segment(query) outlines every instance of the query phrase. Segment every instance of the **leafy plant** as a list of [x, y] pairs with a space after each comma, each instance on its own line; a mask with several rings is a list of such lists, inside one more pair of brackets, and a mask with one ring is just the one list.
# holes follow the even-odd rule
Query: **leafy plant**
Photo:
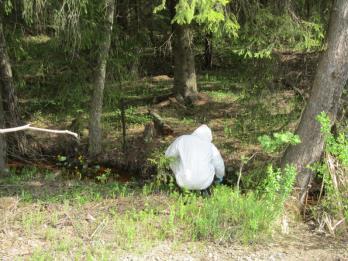
[[259, 137], [258, 140], [260, 142], [262, 147], [265, 152], [270, 153], [276, 152], [280, 150], [284, 147], [283, 145], [291, 144], [294, 145], [298, 144], [301, 142], [299, 136], [290, 132], [283, 132], [281, 133], [274, 133], [272, 138], [271, 136], [265, 135]]
[[156, 167], [157, 171], [157, 173], [154, 180], [152, 184], [153, 188], [162, 188], [164, 184], [165, 188], [169, 188], [169, 191], [173, 191], [173, 190], [175, 186], [175, 181], [173, 176], [171, 172], [170, 171], [170, 164], [174, 163], [176, 159], [177, 158], [171, 157], [166, 157], [163, 152], [164, 151], [159, 150], [155, 150], [148, 159], [148, 162], [152, 165]]
[[[194, 22], [200, 25], [202, 25], [205, 30], [213, 33], [218, 36], [225, 34], [233, 37], [237, 37], [239, 35], [237, 33], [240, 27], [236, 18], [233, 14], [226, 12], [224, 7], [231, 1], [229, 0], [179, 0], [175, 7], [176, 13], [172, 21], [173, 23], [177, 23], [181, 25], [186, 24], [190, 24]], [[154, 13], [164, 10], [166, 5], [166, 0], [162, 0], [162, 3], [154, 9]]]
[[295, 166], [291, 165], [286, 166], [283, 171], [279, 168], [275, 168], [271, 165], [269, 165], [267, 171], [267, 175], [261, 186], [257, 189], [261, 198], [267, 199], [269, 203], [273, 206], [273, 211], [278, 213], [282, 209], [286, 199], [288, 198], [292, 190], [296, 176], [296, 170]]
[[104, 184], [107, 182], [111, 174], [111, 169], [107, 168], [108, 169], [105, 169], [103, 173], [95, 178], [97, 179], [97, 180]]
[[332, 155], [338, 159], [340, 163], [343, 167], [348, 167], [348, 139], [347, 134], [343, 133], [339, 133], [337, 137], [334, 136], [331, 132], [331, 125], [330, 120], [328, 116], [325, 112], [323, 112], [318, 115], [316, 119], [321, 125], [321, 132], [324, 136], [325, 140], [325, 152]]
[[[334, 234], [337, 226], [344, 220], [348, 221], [348, 175], [347, 177], [348, 169], [348, 139], [345, 133], [339, 133], [336, 138], [331, 132], [331, 123], [330, 119], [326, 113], [322, 111], [316, 118], [321, 126], [321, 131], [324, 137], [324, 152], [325, 156], [323, 162], [318, 162], [309, 167], [313, 170], [318, 173], [318, 175], [322, 180], [322, 189], [320, 195], [320, 204], [312, 209], [315, 216], [322, 226], [326, 226], [331, 234]], [[321, 198], [324, 188], [325, 190], [325, 194], [322, 200]]]

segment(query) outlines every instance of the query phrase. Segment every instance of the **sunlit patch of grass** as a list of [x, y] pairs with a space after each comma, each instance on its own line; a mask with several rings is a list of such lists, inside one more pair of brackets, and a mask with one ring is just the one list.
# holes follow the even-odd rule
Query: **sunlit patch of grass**
[[[0, 180], [0, 184], [4, 184], [9, 190], [0, 190], [0, 196], [13, 196], [17, 195], [22, 202], [33, 203], [40, 203], [44, 202], [53, 203], [61, 203], [68, 202], [79, 205], [84, 205], [90, 202], [99, 202], [105, 199], [114, 199], [120, 197], [130, 196], [134, 193], [135, 189], [130, 189], [129, 185], [116, 182], [110, 182], [106, 184], [99, 184], [92, 182], [76, 181], [78, 180], [66, 181], [61, 178], [58, 181], [53, 171], [33, 169], [26, 169], [25, 172], [17, 174], [14, 171], [11, 176], [4, 179]], [[63, 183], [58, 187], [57, 182]]]
[[54, 260], [54, 255], [53, 257], [51, 251], [48, 251], [48, 249], [43, 249], [42, 247], [38, 247], [34, 249], [30, 258], [32, 260]]
[[191, 125], [196, 124], [196, 119], [191, 117], [185, 116], [187, 117], [183, 117], [180, 121], [181, 124], [186, 125]]
[[213, 101], [218, 102], [234, 102], [239, 99], [240, 96], [239, 95], [234, 93], [234, 92], [223, 90], [217, 90], [215, 91], [206, 91], [205, 93], [211, 97]]
[[53, 247], [52, 247], [54, 251], [62, 252], [65, 253], [69, 253], [71, 250], [81, 248], [83, 244], [83, 242], [81, 239], [77, 238], [72, 238], [66, 235], [64, 236], [62, 236], [59, 240], [55, 241], [54, 242]]
[[44, 213], [39, 210], [32, 210], [31, 212], [27, 213], [26, 212], [22, 213], [21, 222], [21, 224], [24, 229], [27, 233], [33, 233], [37, 228], [38, 227], [43, 225], [46, 219], [46, 217]]
[[[144, 124], [150, 121], [151, 117], [146, 113], [138, 112], [137, 108], [135, 107], [130, 107], [125, 110], [125, 115], [126, 123], [127, 125], [140, 124]], [[117, 126], [120, 127], [121, 125], [121, 110], [118, 108], [116, 108], [112, 111], [103, 113], [103, 120], [107, 123], [113, 124], [113, 126]]]
[[47, 227], [44, 234], [44, 238], [48, 241], [53, 242], [58, 239], [59, 239], [61, 232], [60, 233], [59, 229], [54, 228], [50, 227]]
[[42, 35], [28, 35], [23, 38], [23, 41], [27, 43], [37, 44], [41, 44], [46, 43], [51, 40], [51, 37], [47, 36], [49, 35], [44, 35], [40, 34]]

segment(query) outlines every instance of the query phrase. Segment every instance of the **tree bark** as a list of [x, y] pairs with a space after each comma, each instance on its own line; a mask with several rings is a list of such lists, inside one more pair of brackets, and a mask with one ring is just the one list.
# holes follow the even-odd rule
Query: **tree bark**
[[115, 5], [114, 0], [105, 0], [106, 12], [105, 17], [105, 21], [102, 29], [103, 31], [103, 35], [100, 43], [99, 50], [98, 63], [95, 74], [95, 81], [91, 105], [89, 127], [89, 155], [91, 159], [98, 155], [101, 151], [102, 132], [101, 123], [101, 119], [103, 103], [103, 98], [105, 82], [106, 68], [109, 53], [114, 17], [114, 11]]
[[311, 0], [305, 0], [305, 3], [304, 3], [306, 11], [306, 16], [305, 14], [306, 19], [309, 19], [311, 15]]
[[[196, 79], [195, 64], [193, 46], [193, 35], [191, 30], [190, 25], [180, 25], [176, 23], [172, 23], [173, 40], [173, 48], [174, 70], [174, 86], [173, 91], [177, 97], [184, 98], [184, 101], [191, 102], [197, 98], [198, 92]], [[172, 20], [174, 17], [176, 12], [175, 7], [179, 0], [172, 0], [168, 2], [170, 14]]]
[[[5, 173], [6, 163], [6, 143], [5, 136], [4, 134], [0, 134], [0, 175], [4, 174]], [[5, 119], [4, 115], [3, 104], [1, 88], [0, 89], [0, 128], [4, 128], [5, 126]]]
[[209, 34], [205, 37], [204, 42], [205, 40], [205, 46], [204, 59], [205, 69], [212, 69], [213, 65], [213, 41], [212, 36], [213, 35]]
[[288, 13], [291, 9], [291, 0], [275, 0], [273, 3], [274, 8], [277, 14], [282, 15]]
[[[5, 39], [3, 26], [1, 13], [0, 15], [0, 86], [2, 93], [3, 106], [5, 121], [5, 126], [9, 127], [21, 125], [20, 115], [17, 97], [15, 92], [15, 88], [13, 82], [12, 70], [10, 60], [7, 52], [6, 39]], [[25, 134], [21, 133], [15, 133], [7, 136], [8, 140], [7, 139], [8, 148], [14, 153], [27, 154], [27, 140]]]
[[174, 60], [174, 94], [181, 96], [185, 99], [193, 100], [196, 99], [198, 93], [197, 86], [196, 77], [194, 56], [193, 47], [193, 36], [191, 30], [190, 25], [181, 25], [175, 24], [174, 29], [174, 46], [173, 50]]
[[330, 20], [328, 34], [328, 47], [321, 57], [309, 99], [296, 132], [300, 137], [302, 142], [298, 145], [288, 147], [283, 157], [282, 162], [283, 166], [288, 163], [295, 164], [298, 172], [297, 181], [297, 185], [300, 189], [300, 199], [302, 203], [308, 187], [311, 181], [312, 173], [307, 166], [319, 160], [323, 152], [324, 142], [323, 137], [320, 132], [320, 125], [316, 120], [316, 116], [324, 110], [329, 116], [333, 125], [337, 114], [340, 98], [342, 94], [343, 88], [347, 81], [348, 75], [348, 1], [344, 0], [336, 0], [333, 5]]
[[117, 1], [117, 7], [118, 5], [117, 11], [118, 9], [118, 14], [116, 14], [117, 19], [118, 18], [116, 22], [117, 24], [122, 26], [126, 32], [127, 31], [128, 31], [131, 25], [131, 14], [130, 1], [128, 0], [124, 0], [120, 1]]

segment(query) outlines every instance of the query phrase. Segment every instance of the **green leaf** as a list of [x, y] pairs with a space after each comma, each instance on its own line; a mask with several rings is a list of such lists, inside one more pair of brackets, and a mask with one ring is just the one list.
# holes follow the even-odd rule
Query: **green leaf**
[[166, 6], [165, 7], [166, 3], [166, 0], [162, 0], [162, 3], [154, 8], [153, 13], [155, 14], [159, 12], [164, 10]]

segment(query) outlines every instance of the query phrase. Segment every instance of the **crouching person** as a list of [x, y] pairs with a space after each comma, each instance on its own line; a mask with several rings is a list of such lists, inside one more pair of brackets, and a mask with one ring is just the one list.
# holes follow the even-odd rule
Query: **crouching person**
[[210, 127], [203, 125], [198, 128], [190, 135], [183, 135], [177, 138], [168, 148], [165, 153], [166, 157], [170, 157], [174, 158], [173, 162], [169, 165], [174, 174], [178, 186], [184, 189], [193, 190], [207, 190], [213, 182], [215, 177], [217, 183], [221, 183], [225, 173], [225, 169], [224, 162], [219, 151], [212, 142], [212, 133]]

